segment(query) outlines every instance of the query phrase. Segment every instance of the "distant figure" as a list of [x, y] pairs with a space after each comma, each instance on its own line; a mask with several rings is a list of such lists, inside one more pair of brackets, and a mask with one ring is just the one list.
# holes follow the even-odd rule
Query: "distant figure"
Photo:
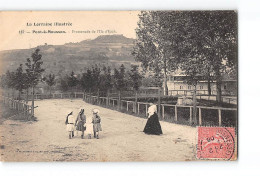
[[102, 131], [101, 124], [101, 119], [99, 115], [99, 111], [98, 109], [94, 109], [93, 112], [93, 116], [92, 120], [93, 126], [94, 138], [100, 139], [99, 138], [99, 131]]
[[84, 114], [84, 109], [82, 108], [80, 108], [80, 111], [77, 117], [76, 122], [76, 129], [77, 131], [81, 131], [82, 132], [81, 135], [82, 140], [84, 137], [84, 132], [86, 129], [85, 125], [84, 125], [86, 122], [86, 116]]
[[147, 134], [151, 134], [158, 135], [162, 134], [162, 132], [161, 125], [160, 125], [157, 113], [157, 106], [150, 101], [150, 107], [148, 109], [148, 119], [144, 129], [143, 132]]
[[86, 125], [85, 123], [86, 130], [86, 134], [88, 137], [88, 139], [91, 139], [91, 135], [93, 134], [93, 127], [92, 118], [90, 117], [89, 116], [86, 120]]
[[65, 120], [66, 128], [66, 129], [69, 133], [69, 138], [70, 140], [73, 136], [74, 138], [74, 126], [75, 120], [72, 114], [73, 114], [73, 111], [71, 110], [69, 110], [67, 114], [66, 121]]

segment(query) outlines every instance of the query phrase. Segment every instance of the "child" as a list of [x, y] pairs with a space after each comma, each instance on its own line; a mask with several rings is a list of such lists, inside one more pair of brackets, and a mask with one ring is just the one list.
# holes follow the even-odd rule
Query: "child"
[[99, 138], [99, 131], [102, 131], [101, 125], [100, 121], [101, 123], [101, 119], [99, 115], [97, 114], [99, 114], [99, 110], [97, 109], [93, 109], [93, 116], [92, 120], [93, 126], [94, 138], [100, 139]]
[[85, 123], [86, 129], [86, 133], [88, 137], [88, 139], [91, 139], [91, 134], [93, 134], [93, 127], [92, 118], [90, 117], [89, 116], [86, 120], [86, 125]]
[[77, 117], [76, 122], [76, 129], [77, 131], [81, 131], [81, 137], [83, 140], [84, 136], [84, 132], [86, 129], [87, 128], [83, 125], [86, 123], [86, 116], [84, 114], [84, 109], [82, 108], [80, 108], [80, 111]]
[[66, 128], [66, 129], [69, 133], [69, 139], [71, 139], [74, 135], [74, 124], [75, 120], [73, 116], [72, 117], [73, 111], [71, 110], [69, 110], [67, 114], [66, 121], [65, 120]]

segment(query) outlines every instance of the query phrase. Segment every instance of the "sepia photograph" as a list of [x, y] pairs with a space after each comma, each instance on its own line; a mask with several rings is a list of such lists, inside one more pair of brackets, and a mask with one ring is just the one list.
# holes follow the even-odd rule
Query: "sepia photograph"
[[238, 157], [238, 12], [233, 10], [146, 10], [142, 11], [0, 11], [1, 42], [0, 47], [0, 159], [3, 162], [127, 162], [168, 161], [236, 161]]

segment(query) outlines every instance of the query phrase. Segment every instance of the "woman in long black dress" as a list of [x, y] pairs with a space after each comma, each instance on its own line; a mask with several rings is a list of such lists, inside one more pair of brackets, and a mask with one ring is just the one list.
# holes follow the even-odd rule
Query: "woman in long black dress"
[[147, 134], [159, 135], [163, 133], [162, 132], [161, 125], [160, 125], [157, 113], [157, 106], [155, 104], [151, 103], [150, 102], [150, 107], [148, 109], [148, 119], [143, 132]]

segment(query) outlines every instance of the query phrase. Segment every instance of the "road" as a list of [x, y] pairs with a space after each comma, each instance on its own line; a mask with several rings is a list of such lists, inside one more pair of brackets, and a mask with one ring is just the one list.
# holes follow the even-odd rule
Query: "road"
[[[35, 103], [39, 107], [34, 111], [37, 118], [37, 122], [25, 122], [9, 120], [4, 121], [0, 126], [1, 140], [1, 161], [105, 161], [184, 161], [195, 160], [196, 128], [192, 127], [164, 122], [160, 122], [164, 134], [160, 136], [147, 135], [142, 132], [147, 120], [112, 110], [88, 104], [80, 100], [66, 100], [42, 100]], [[103, 131], [100, 135], [100, 139], [81, 139], [79, 135], [69, 140], [68, 133], [65, 131], [66, 127], [64, 123], [66, 115], [68, 109], [72, 109], [75, 117], [80, 107], [84, 107], [87, 118], [91, 118], [91, 111], [94, 107], [100, 109], [100, 115], [102, 119], [102, 125]]]

